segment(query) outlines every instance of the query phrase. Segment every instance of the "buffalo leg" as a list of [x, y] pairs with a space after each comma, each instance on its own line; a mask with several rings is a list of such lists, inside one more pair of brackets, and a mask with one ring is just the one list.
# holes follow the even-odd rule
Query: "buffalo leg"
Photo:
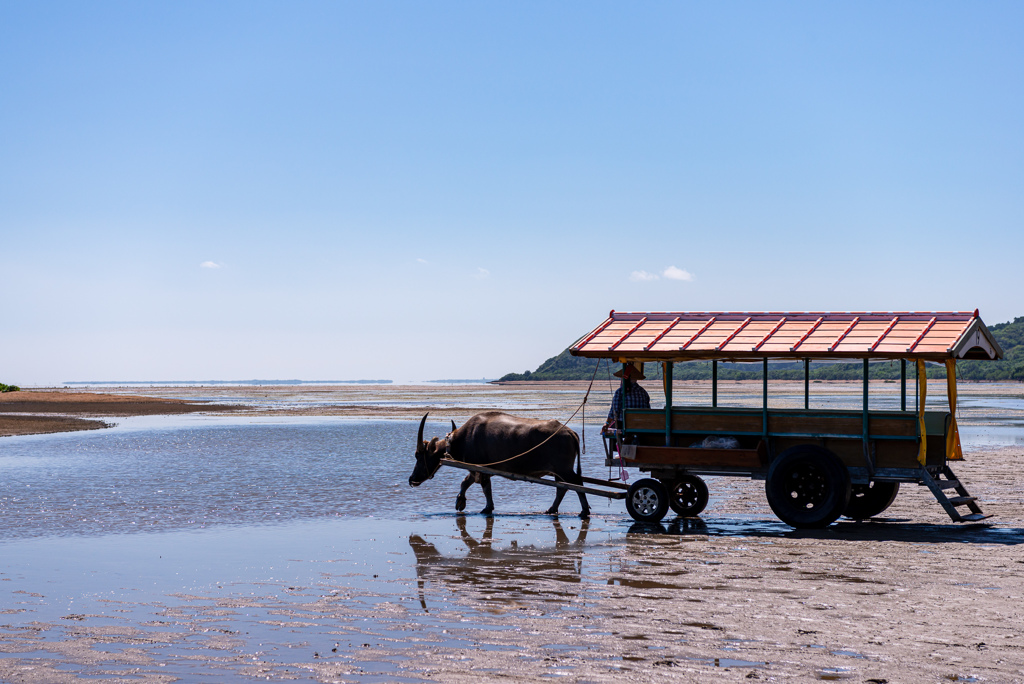
[[471, 472], [466, 477], [461, 484], [461, 488], [456, 501], [456, 510], [460, 512], [464, 511], [466, 504], [466, 493], [468, 489], [475, 481], [475, 475]]
[[486, 503], [485, 508], [481, 510], [481, 514], [489, 515], [493, 513], [494, 507], [492, 496], [491, 483], [491, 479], [489, 475], [480, 475], [480, 484], [486, 498]]
[[[590, 508], [585, 493], [581, 491], [577, 492], [581, 507], [580, 517], [584, 519], [589, 518]], [[568, 481], [581, 486], [584, 484], [580, 473], [570, 473], [566, 478]]]
[[[546, 512], [548, 514], [556, 514], [563, 498], [567, 490], [558, 488], [555, 499], [552, 505]], [[589, 517], [590, 508], [586, 496], [584, 492], [577, 492], [581, 506], [581, 510], [580, 517], [585, 519]], [[570, 472], [560, 478], [570, 483], [579, 485], [583, 484], [582, 478], [578, 473]]]
[[549, 509], [544, 513], [549, 514], [557, 514], [561, 502], [564, 497], [567, 490], [560, 488], [556, 489], [555, 500]]
[[586, 496], [584, 492], [578, 492], [578, 496], [580, 501], [581, 506], [581, 510], [580, 517], [584, 519], [589, 518], [590, 508]]

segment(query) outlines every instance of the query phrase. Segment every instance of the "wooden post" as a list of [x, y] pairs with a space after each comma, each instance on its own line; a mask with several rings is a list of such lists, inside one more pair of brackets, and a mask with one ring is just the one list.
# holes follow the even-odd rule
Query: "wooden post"
[[712, 360], [712, 407], [717, 409], [718, 399], [718, 375], [717, 360]]
[[618, 423], [616, 432], [617, 438], [618, 453], [621, 462], [622, 447], [623, 443], [625, 416], [624, 415], [624, 402], [625, 404], [624, 394], [626, 378], [626, 369], [627, 365], [624, 361], [622, 365], [622, 376], [620, 379], [620, 385], [618, 413]]
[[663, 363], [663, 374], [665, 398], [665, 446], [672, 446], [672, 410], [673, 396], [672, 398], [673, 382], [672, 373], [674, 365], [672, 361], [667, 361]]
[[906, 412], [906, 359], [900, 359], [901, 381], [901, 411]]
[[804, 369], [804, 383], [805, 397], [804, 406], [805, 410], [809, 410], [809, 358], [805, 358], [803, 361]]
[[869, 473], [873, 475], [873, 465], [870, 454], [869, 435], [869, 359], [865, 358], [863, 361], [863, 397], [862, 420], [862, 436], [863, 454]]
[[763, 364], [763, 436], [767, 441], [768, 433], [768, 359], [764, 357]]
[[866, 422], [867, 413], [869, 408], [869, 361], [866, 357], [863, 361], [863, 410]]

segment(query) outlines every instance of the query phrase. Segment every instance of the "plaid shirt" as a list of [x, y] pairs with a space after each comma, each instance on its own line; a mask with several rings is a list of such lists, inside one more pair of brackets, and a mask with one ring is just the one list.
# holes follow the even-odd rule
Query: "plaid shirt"
[[[648, 392], [637, 383], [627, 383], [625, 387], [624, 404], [624, 408], [650, 408], [650, 398]], [[609, 411], [607, 420], [611, 427], [615, 428], [619, 427], [621, 410], [623, 403], [623, 388], [621, 388], [615, 391]]]

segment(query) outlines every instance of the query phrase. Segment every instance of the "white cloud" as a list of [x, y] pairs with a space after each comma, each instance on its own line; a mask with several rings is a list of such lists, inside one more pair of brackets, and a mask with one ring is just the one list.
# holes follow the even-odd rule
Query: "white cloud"
[[628, 278], [632, 281], [638, 282], [655, 280], [659, 279], [659, 275], [653, 274], [642, 270], [640, 271], [633, 271]]
[[480, 279], [484, 279], [490, 276], [490, 271], [484, 268], [478, 267], [477, 270], [476, 277]]
[[694, 281], [694, 275], [685, 270], [673, 266], [669, 266], [664, 270], [662, 274], [666, 279], [684, 281]]
[[422, 263], [420, 264], [425, 264], [429, 263], [428, 261], [422, 258], [417, 258], [417, 262]]
[[200, 264], [200, 267], [204, 268], [213, 269], [221, 268], [221, 264], [211, 261], [205, 261]]

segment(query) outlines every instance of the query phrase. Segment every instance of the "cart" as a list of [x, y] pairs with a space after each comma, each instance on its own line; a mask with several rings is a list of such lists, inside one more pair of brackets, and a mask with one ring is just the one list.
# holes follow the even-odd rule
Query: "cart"
[[[764, 480], [767, 501], [778, 518], [796, 528], [823, 528], [843, 517], [870, 519], [890, 506], [904, 482], [926, 486], [955, 523], [988, 518], [949, 465], [963, 458], [956, 419], [956, 361], [960, 359], [1000, 359], [1004, 354], [976, 310], [972, 312], [823, 312], [809, 313], [765, 312], [611, 312], [608, 318], [569, 349], [572, 355], [624, 363], [661, 363], [666, 402], [664, 409], [624, 409], [621, 429], [606, 440], [606, 466], [637, 468], [650, 475], [628, 485], [613, 483], [614, 498], [625, 498], [629, 514], [639, 522], [659, 522], [670, 508], [680, 516], [697, 516], [708, 503], [708, 490], [702, 476], [735, 476]], [[861, 410], [810, 409], [810, 363], [863, 361], [863, 400]], [[762, 406], [756, 409], [718, 406], [718, 363], [755, 361], [762, 364]], [[674, 364], [695, 361], [712, 363], [711, 406], [674, 405], [672, 376]], [[768, 360], [803, 363], [804, 408], [769, 408]], [[900, 410], [872, 410], [869, 405], [869, 364], [873, 361], [900, 362]], [[945, 364], [947, 376], [948, 411], [925, 411], [927, 388], [925, 362]], [[907, 408], [907, 362], [916, 369], [916, 402]], [[729, 448], [703, 448], [708, 437], [728, 438]], [[607, 481], [585, 480], [608, 489]]]

